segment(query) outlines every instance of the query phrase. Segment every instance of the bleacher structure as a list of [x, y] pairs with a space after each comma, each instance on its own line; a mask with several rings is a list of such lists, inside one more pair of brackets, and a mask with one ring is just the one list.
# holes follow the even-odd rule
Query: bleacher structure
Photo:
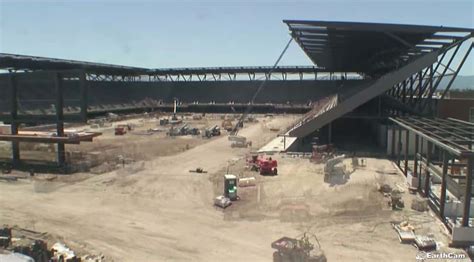
[[[422, 115], [426, 113], [426, 109], [444, 76], [451, 76], [448, 86], [443, 90], [442, 99], [452, 84], [468, 56], [472, 48], [473, 29], [448, 27], [369, 23], [310, 21], [285, 20], [293, 37], [307, 55], [318, 67], [328, 70], [344, 72], [357, 72], [370, 82], [369, 84], [363, 83], [360, 87], [340, 92], [337, 104], [331, 107], [322, 107], [318, 110], [310, 110], [311, 116], [305, 116], [288, 131], [288, 136], [304, 137], [350, 112], [367, 102], [380, 96], [391, 102], [392, 108], [388, 108], [392, 114], [407, 113]], [[461, 61], [455, 69], [451, 69], [453, 61], [461, 47], [465, 42], [470, 42]]]

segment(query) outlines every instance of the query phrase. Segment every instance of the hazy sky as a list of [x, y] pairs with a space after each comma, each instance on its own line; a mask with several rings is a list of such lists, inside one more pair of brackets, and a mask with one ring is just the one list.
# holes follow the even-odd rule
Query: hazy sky
[[[110, 1], [105, 0], [83, 1], [16, 1], [0, 0], [0, 52], [32, 55], [155, 68], [164, 67], [229, 66], [253, 66], [273, 64], [289, 38], [288, 30], [282, 19], [296, 19], [373, 22], [404, 23], [466, 27], [474, 28], [474, 1], [383, 1], [222, 1]], [[280, 65], [311, 65], [310, 61], [294, 42], [282, 61]], [[461, 74], [474, 74], [474, 50]]]

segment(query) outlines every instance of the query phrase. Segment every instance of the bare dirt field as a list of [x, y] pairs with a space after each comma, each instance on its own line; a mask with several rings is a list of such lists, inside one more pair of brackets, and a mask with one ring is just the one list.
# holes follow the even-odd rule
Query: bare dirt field
[[[142, 162], [136, 162], [118, 170], [101, 175], [77, 174], [71, 176], [45, 180], [39, 176], [11, 182], [0, 182], [0, 224], [7, 224], [49, 233], [74, 248], [96, 254], [101, 253], [112, 261], [271, 261], [273, 251], [270, 246], [271, 242], [283, 236], [295, 237], [307, 232], [316, 235], [329, 261], [415, 261], [417, 250], [412, 246], [400, 244], [395, 231], [391, 228], [390, 221], [410, 220], [418, 232], [432, 233], [445, 250], [447, 241], [446, 232], [439, 222], [428, 212], [417, 212], [409, 208], [412, 195], [404, 194], [406, 208], [402, 211], [393, 211], [387, 207], [386, 200], [377, 190], [377, 183], [387, 183], [404, 186], [402, 174], [389, 174], [394, 168], [387, 159], [367, 159], [367, 167], [361, 168], [340, 179], [325, 182], [322, 172], [323, 166], [310, 163], [308, 159], [294, 158], [283, 155], [273, 155], [279, 162], [279, 176], [267, 177], [244, 169], [245, 158], [250, 152], [262, 146], [277, 134], [269, 129], [284, 128], [295, 120], [295, 116], [277, 116], [270, 118], [260, 118], [259, 123], [249, 124], [238, 133], [253, 141], [253, 149], [231, 147], [226, 135], [194, 145], [186, 150], [179, 150], [171, 154], [152, 157]], [[224, 211], [212, 206], [213, 198], [223, 192], [222, 177], [227, 170], [240, 176], [256, 176], [257, 186], [238, 189], [241, 199]], [[145, 140], [138, 143], [135, 150], [152, 150]], [[196, 174], [188, 171], [199, 167], [206, 169], [208, 174]], [[104, 139], [96, 150], [109, 143]], [[303, 212], [292, 213], [295, 208]], [[171, 143], [165, 147], [175, 146]], [[133, 145], [133, 141], [125, 146]]]

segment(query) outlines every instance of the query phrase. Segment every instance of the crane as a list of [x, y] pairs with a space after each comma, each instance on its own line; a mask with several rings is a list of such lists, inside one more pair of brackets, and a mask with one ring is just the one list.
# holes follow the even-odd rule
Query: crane
[[261, 91], [263, 88], [280, 61], [290, 45], [293, 39], [291, 36], [290, 39], [286, 45], [282, 52], [269, 72], [268, 73], [268, 77], [263, 81], [261, 83], [252, 97], [252, 98], [249, 104], [244, 112], [240, 117], [233, 128], [230, 134], [232, 136], [236, 136], [239, 130], [239, 127], [243, 126], [243, 123], [248, 114], [250, 113], [253, 108], [253, 104], [258, 95]]

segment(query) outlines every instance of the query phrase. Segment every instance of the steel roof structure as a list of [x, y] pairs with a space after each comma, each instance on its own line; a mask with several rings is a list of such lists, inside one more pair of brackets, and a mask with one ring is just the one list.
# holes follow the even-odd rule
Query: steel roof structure
[[462, 157], [467, 157], [474, 156], [474, 123], [472, 123], [450, 118], [446, 119], [434, 118], [433, 119], [420, 117], [390, 117], [389, 119], [393, 122], [433, 143], [438, 146], [448, 151], [452, 154]]
[[[33, 71], [82, 69], [89, 73], [109, 75], [179, 75], [202, 74], [244, 74], [267, 73], [273, 68], [269, 66], [244, 66], [222, 67], [202, 67], [180, 68], [166, 68], [152, 69], [137, 67], [122, 66], [118, 65], [71, 60], [33, 56], [14, 54], [0, 53], [0, 69], [9, 70], [24, 70]], [[313, 66], [279, 66], [272, 71], [275, 73], [307, 73], [328, 72], [327, 70]]]
[[345, 71], [358, 72], [374, 76], [378, 76], [402, 66], [411, 60], [424, 54], [442, 49], [450, 45], [457, 40], [474, 33], [474, 29], [453, 27], [393, 24], [346, 22], [310, 21], [302, 20], [283, 20], [288, 26], [293, 37], [312, 61], [319, 67], [334, 71]]
[[132, 75], [143, 73], [149, 69], [143, 68], [100, 63], [86, 62], [82, 61], [62, 59], [51, 58], [14, 54], [0, 53], [0, 69], [11, 70], [26, 70], [30, 71], [45, 70], [64, 70], [83, 69], [93, 73], [103, 74]]

